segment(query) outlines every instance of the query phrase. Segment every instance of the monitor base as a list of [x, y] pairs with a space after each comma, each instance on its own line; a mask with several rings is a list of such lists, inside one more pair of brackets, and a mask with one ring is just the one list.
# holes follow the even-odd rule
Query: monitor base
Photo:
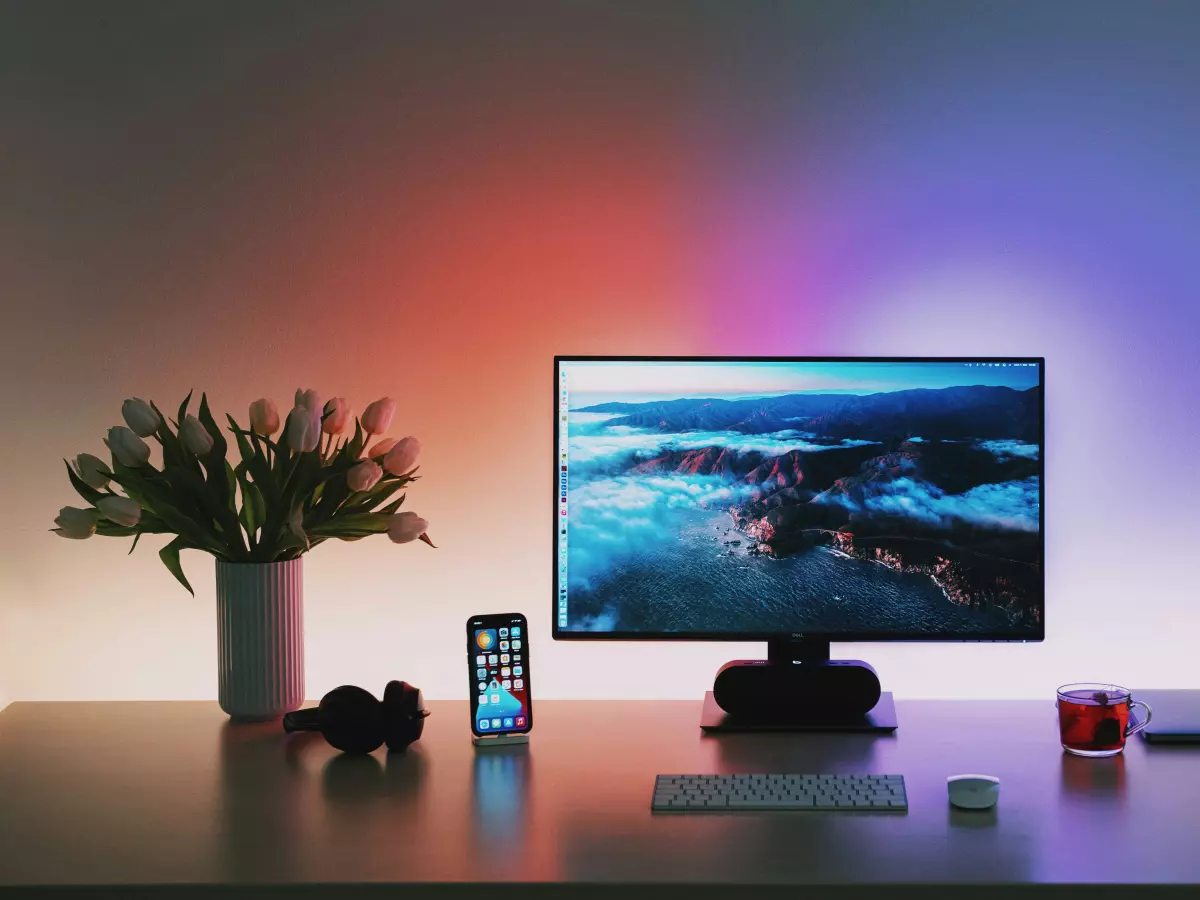
[[700, 727], [707, 734], [739, 732], [790, 731], [801, 732], [850, 732], [886, 734], [897, 730], [898, 724], [892, 692], [882, 692], [876, 706], [864, 715], [847, 717], [808, 717], [800, 719], [748, 719], [731, 716], [718, 706], [712, 691], [707, 691], [705, 695]]

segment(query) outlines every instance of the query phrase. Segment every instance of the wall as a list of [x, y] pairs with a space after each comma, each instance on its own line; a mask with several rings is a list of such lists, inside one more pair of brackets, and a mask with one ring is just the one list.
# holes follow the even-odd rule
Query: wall
[[0, 3], [0, 267], [4, 509], [2, 541], [5, 684], [12, 699], [215, 697], [212, 561], [185, 553], [195, 600], [173, 583], [147, 540], [130, 559], [123, 541], [65, 542], [46, 532], [58, 507], [74, 501], [59, 458], [94, 451], [130, 394], [173, 405], [192, 387], [239, 415], [260, 394], [284, 401], [298, 385], [366, 402], [385, 393], [401, 399], [396, 433], [420, 435], [427, 450], [410, 505], [431, 519], [439, 550], [374, 541], [320, 547], [306, 566], [309, 693], [403, 676], [436, 697], [464, 696], [459, 632], [468, 613], [518, 608], [532, 617], [541, 696], [699, 696], [720, 663], [756, 647], [554, 644], [549, 640], [548, 487], [551, 355], [568, 353], [1043, 354], [1048, 358], [1048, 625], [1045, 645], [855, 646], [903, 696], [1043, 696], [1072, 679], [1200, 687], [1190, 649], [1196, 629], [1197, 390], [1195, 240], [1200, 230], [1200, 57], [1192, 51], [1200, 10], [1195, 4], [1058, 3], [858, 3], [359, 3], [344, 9], [291, 3]]

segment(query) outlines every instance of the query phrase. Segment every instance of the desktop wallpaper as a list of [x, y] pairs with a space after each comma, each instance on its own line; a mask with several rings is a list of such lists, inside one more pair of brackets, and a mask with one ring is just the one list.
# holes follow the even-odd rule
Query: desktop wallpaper
[[62, 458], [99, 452], [126, 396], [175, 405], [193, 388], [239, 418], [258, 396], [284, 404], [299, 387], [348, 398], [357, 411], [381, 395], [398, 400], [392, 436], [422, 439], [421, 473], [405, 505], [428, 519], [437, 549], [373, 539], [322, 544], [305, 561], [305, 649], [310, 698], [349, 682], [375, 690], [400, 677], [433, 698], [464, 698], [462, 624], [470, 614], [524, 611], [538, 658], [536, 697], [699, 697], [723, 662], [762, 654], [762, 644], [552, 642], [549, 610], [553, 355], [558, 354], [1046, 356], [1046, 639], [1043, 644], [835, 645], [835, 654], [868, 660], [899, 696], [1050, 697], [1058, 683], [1095, 679], [1139, 686], [1200, 687], [1193, 645], [1200, 628], [1199, 480], [1189, 473], [1200, 438], [1196, 235], [1200, 233], [1199, 5], [1189, 2], [915, 0], [607, 2], [290, 3], [0, 0], [0, 653], [0, 700], [216, 697], [216, 621], [212, 559], [184, 551], [192, 599], [157, 560], [158, 541], [63, 540], [48, 531], [59, 508], [76, 502]]
[[779, 634], [794, 631], [908, 637], [1041, 637], [1043, 622], [1040, 474], [1042, 395], [1038, 364], [913, 362], [565, 362], [560, 363], [559, 447], [569, 476], [560, 503], [558, 627], [566, 632]]

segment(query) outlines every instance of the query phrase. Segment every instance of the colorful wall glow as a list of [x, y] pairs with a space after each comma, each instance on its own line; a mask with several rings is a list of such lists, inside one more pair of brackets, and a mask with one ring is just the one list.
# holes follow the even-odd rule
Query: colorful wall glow
[[1200, 58], [1193, 52], [1200, 6], [1168, 1], [1146, 10], [1120, 3], [852, 3], [358, 4], [349, 12], [296, 4], [7, 4], [0, 7], [0, 361], [5, 515], [0, 520], [0, 699], [216, 697], [212, 560], [184, 553], [197, 598], [180, 591], [145, 540], [131, 559], [121, 541], [64, 542], [46, 531], [58, 507], [73, 502], [60, 457], [95, 451], [129, 395], [175, 404], [193, 387], [239, 415], [260, 394], [283, 401], [302, 385], [364, 403], [386, 393], [400, 399], [395, 433], [421, 436], [426, 456], [410, 505], [431, 520], [439, 550], [374, 541], [319, 547], [306, 566], [308, 693], [402, 677], [436, 697], [465, 697], [460, 639], [467, 614], [519, 610], [531, 618], [540, 696], [699, 697], [723, 660], [755, 654], [756, 646], [560, 644], [550, 642], [550, 384], [553, 354], [1043, 354], [1047, 361], [1047, 641], [1041, 645], [862, 646], [841, 650], [870, 660], [900, 696], [1049, 696], [1061, 681], [1104, 678], [1137, 686], [1200, 687], [1191, 647], [1200, 622], [1196, 513], [1200, 483], [1190, 472], [1200, 381], [1194, 240], [1200, 232]]

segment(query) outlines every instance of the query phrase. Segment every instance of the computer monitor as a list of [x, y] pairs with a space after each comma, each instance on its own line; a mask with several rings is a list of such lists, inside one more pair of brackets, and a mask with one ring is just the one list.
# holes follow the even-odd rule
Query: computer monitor
[[560, 356], [555, 359], [553, 635], [557, 639], [887, 641], [1038, 641], [1044, 638], [1043, 513], [1044, 457], [1043, 358], [681, 358]]

